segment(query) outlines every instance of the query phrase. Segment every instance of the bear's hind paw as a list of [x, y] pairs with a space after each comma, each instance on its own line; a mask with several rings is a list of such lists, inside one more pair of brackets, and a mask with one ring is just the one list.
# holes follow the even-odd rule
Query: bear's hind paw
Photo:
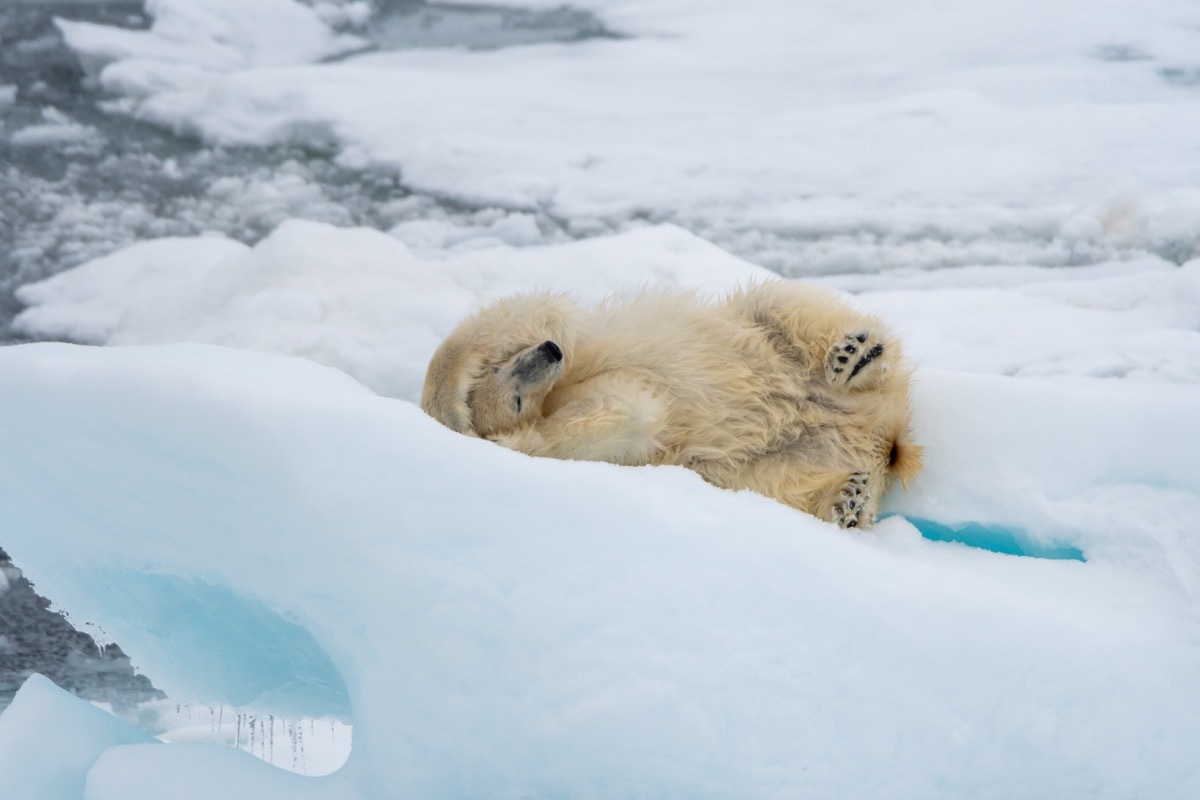
[[871, 497], [866, 473], [859, 471], [851, 474], [840, 493], [838, 501], [834, 503], [831, 509], [830, 520], [842, 528], [868, 528], [875, 522], [874, 513], [867, 510]]
[[826, 376], [830, 385], [837, 387], [854, 387], [866, 385], [870, 378], [880, 374], [884, 366], [885, 344], [869, 331], [863, 330], [847, 334], [843, 340], [830, 348], [826, 360]]

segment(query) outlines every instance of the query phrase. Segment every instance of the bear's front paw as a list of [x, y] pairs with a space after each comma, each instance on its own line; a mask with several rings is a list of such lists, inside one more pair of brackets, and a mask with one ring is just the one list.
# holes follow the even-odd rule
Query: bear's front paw
[[866, 472], [853, 472], [841, 491], [838, 500], [831, 508], [830, 520], [842, 528], [869, 528], [875, 521], [873, 512], [867, 510], [871, 496]]
[[831, 347], [826, 357], [826, 373], [828, 382], [834, 387], [852, 387], [863, 386], [871, 382], [870, 379], [879, 375], [883, 369], [885, 348], [884, 343], [871, 332], [863, 330], [850, 333], [840, 342]]

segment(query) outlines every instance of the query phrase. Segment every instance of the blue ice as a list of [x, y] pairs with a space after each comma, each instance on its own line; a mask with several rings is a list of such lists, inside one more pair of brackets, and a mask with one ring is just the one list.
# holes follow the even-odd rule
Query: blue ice
[[908, 521], [928, 540], [942, 542], [954, 542], [1002, 554], [1050, 559], [1086, 561], [1083, 552], [1074, 546], [1040, 541], [1022, 529], [1003, 525], [969, 522], [950, 525], [926, 519], [909, 517]]
[[132, 620], [149, 635], [147, 645], [159, 650], [159, 658], [171, 660], [200, 697], [237, 706], [269, 706], [272, 711], [297, 716], [350, 718], [349, 694], [334, 664], [309, 631], [268, 608], [264, 603], [197, 579], [130, 571], [95, 571], [79, 579], [97, 582], [100, 587], [119, 585], [122, 591], [107, 591], [107, 608], [126, 622]]

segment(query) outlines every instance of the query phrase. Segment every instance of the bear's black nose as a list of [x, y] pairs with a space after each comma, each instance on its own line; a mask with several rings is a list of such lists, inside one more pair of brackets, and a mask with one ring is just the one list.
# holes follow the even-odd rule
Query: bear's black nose
[[557, 344], [552, 341], [545, 341], [538, 349], [553, 362], [560, 362], [563, 357], [562, 351]]

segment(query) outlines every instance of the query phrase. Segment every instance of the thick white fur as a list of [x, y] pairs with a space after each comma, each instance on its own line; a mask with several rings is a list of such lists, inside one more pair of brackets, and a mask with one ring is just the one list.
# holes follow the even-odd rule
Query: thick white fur
[[[716, 486], [752, 490], [846, 527], [866, 527], [874, 522], [882, 494], [896, 476], [905, 482], [920, 470], [920, 449], [910, 438], [909, 369], [903, 364], [900, 345], [877, 319], [856, 312], [826, 290], [780, 281], [760, 284], [710, 304], [691, 293], [651, 290], [585, 310], [563, 295], [529, 294], [500, 301], [465, 320], [438, 349], [429, 365], [421, 406], [439, 421], [460, 432], [486, 437], [530, 455], [634, 465], [671, 464], [690, 467]], [[561, 363], [553, 363], [554, 348], [542, 342], [553, 342], [561, 352]]]

